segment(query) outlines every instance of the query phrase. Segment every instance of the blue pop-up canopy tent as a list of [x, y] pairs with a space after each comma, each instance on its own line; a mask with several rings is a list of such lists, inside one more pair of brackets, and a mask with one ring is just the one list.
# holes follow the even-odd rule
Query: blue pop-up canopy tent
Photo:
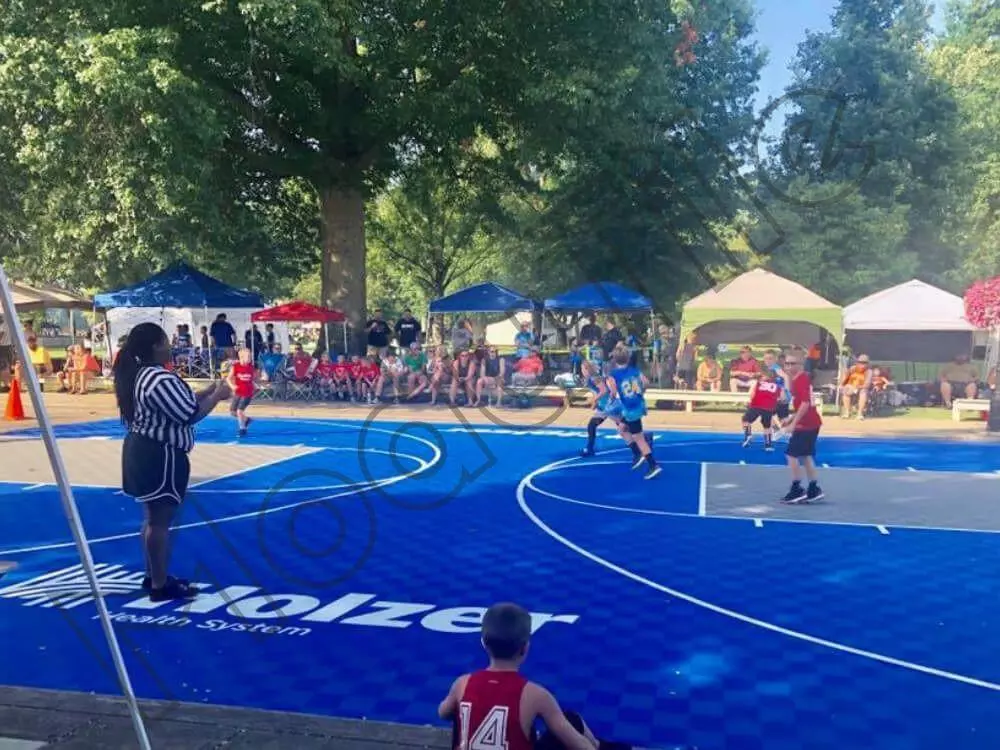
[[613, 282], [598, 282], [584, 285], [566, 292], [556, 297], [545, 300], [544, 306], [547, 310], [566, 312], [588, 310], [604, 312], [649, 312], [654, 307], [651, 299], [635, 291]]
[[506, 313], [537, 310], [540, 306], [538, 302], [494, 282], [487, 282], [468, 287], [430, 302], [429, 310], [431, 314], [454, 313]]
[[[200, 327], [209, 327], [219, 314], [225, 314], [229, 322], [236, 331], [238, 340], [252, 324], [250, 317], [252, 313], [265, 307], [260, 295], [230, 286], [184, 263], [177, 263], [137, 284], [98, 295], [94, 299], [95, 308], [105, 311], [109, 334], [108, 339], [111, 349], [115, 349], [115, 338], [126, 334], [139, 323], [153, 322], [164, 328], [169, 335], [180, 325], [186, 325], [197, 343]], [[277, 332], [282, 343], [287, 344], [287, 331]]]
[[97, 295], [93, 304], [99, 309], [130, 308], [252, 308], [257, 309], [265, 307], [260, 295], [230, 286], [184, 263], [177, 263], [137, 284]]

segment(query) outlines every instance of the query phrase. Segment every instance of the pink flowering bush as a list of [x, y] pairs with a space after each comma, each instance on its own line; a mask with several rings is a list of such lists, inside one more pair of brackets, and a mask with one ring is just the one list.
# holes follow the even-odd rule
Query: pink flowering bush
[[1000, 276], [990, 279], [976, 282], [967, 290], [964, 297], [965, 314], [967, 321], [980, 328], [989, 328], [1000, 327]]

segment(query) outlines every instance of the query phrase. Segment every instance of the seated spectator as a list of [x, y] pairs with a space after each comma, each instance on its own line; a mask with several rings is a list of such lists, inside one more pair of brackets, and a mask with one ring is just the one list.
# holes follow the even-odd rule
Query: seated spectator
[[77, 350], [83, 348], [78, 345], [74, 345], [67, 348], [66, 353], [66, 357], [63, 366], [56, 376], [59, 385], [58, 392], [63, 393], [72, 393], [75, 385], [74, 379], [76, 360], [78, 355]]
[[358, 371], [358, 398], [371, 405], [375, 403], [376, 390], [381, 374], [381, 367], [377, 362], [375, 357], [369, 355], [362, 359]]
[[375, 390], [375, 402], [381, 401], [386, 383], [391, 383], [393, 388], [394, 402], [398, 404], [401, 391], [400, 383], [408, 374], [407, 366], [396, 355], [391, 348], [381, 363], [380, 371]]
[[720, 392], [723, 378], [723, 369], [712, 352], [707, 352], [703, 361], [699, 364], [696, 375], [695, 386], [695, 390], [702, 391]]
[[487, 356], [480, 365], [479, 376], [476, 386], [476, 397], [474, 406], [480, 406], [484, 390], [488, 389], [492, 392], [487, 394], [488, 405], [493, 401], [498, 405], [502, 403], [505, 374], [505, 360], [500, 356], [496, 347], [491, 346], [488, 350]]
[[822, 349], [821, 342], [817, 342], [810, 347], [803, 363], [804, 371], [811, 374], [818, 370], [819, 364], [822, 359]]
[[309, 380], [315, 367], [316, 361], [304, 351], [301, 344], [296, 344], [290, 364], [290, 371], [291, 379], [295, 382], [301, 383]]
[[414, 341], [410, 345], [403, 357], [403, 364], [406, 368], [407, 400], [412, 400], [425, 391], [430, 384], [426, 372], [428, 364], [427, 356], [422, 350], [420, 342]]
[[[481, 642], [489, 657], [490, 663], [487, 669], [459, 676], [438, 708], [438, 716], [453, 723], [452, 749], [457, 750], [492, 746], [490, 738], [503, 737], [507, 742], [495, 746], [518, 750], [565, 748], [569, 750], [622, 750], [628, 746], [598, 741], [579, 715], [562, 710], [554, 697], [545, 688], [524, 678], [519, 671], [528, 653], [532, 629], [531, 614], [516, 604], [502, 603], [491, 606], [483, 616]], [[547, 731], [540, 739], [534, 735], [537, 719], [543, 720]]]
[[889, 371], [878, 367], [872, 368], [872, 380], [871, 387], [873, 391], [882, 392], [886, 391], [892, 384], [889, 375]]
[[517, 359], [527, 357], [531, 352], [532, 347], [535, 345], [535, 337], [532, 331], [530, 322], [526, 321], [521, 323], [519, 331], [515, 334], [514, 343]]
[[537, 384], [544, 371], [544, 363], [537, 348], [533, 347], [527, 356], [518, 360], [513, 367], [514, 371], [512, 375], [512, 385], [515, 387], [529, 387]]
[[456, 405], [459, 387], [461, 387], [465, 396], [465, 401], [468, 405], [473, 403], [475, 396], [475, 387], [477, 370], [476, 363], [471, 351], [467, 349], [458, 352], [452, 364], [452, 372], [451, 385], [449, 393], [449, 399], [452, 406]]
[[325, 351], [320, 357], [313, 374], [316, 381], [320, 387], [324, 396], [331, 394], [334, 390], [334, 364], [329, 354]]
[[862, 354], [858, 356], [855, 364], [845, 374], [840, 387], [842, 406], [842, 417], [846, 419], [850, 418], [852, 409], [852, 399], [857, 395], [857, 413], [858, 419], [864, 419], [873, 380], [873, 372], [870, 367], [870, 361], [867, 355]]
[[51, 356], [47, 349], [38, 343], [37, 336], [32, 333], [27, 338], [27, 342], [31, 363], [40, 377], [48, 376], [53, 374], [53, 368]]
[[351, 376], [351, 364], [347, 359], [345, 354], [339, 354], [336, 362], [331, 369], [332, 373], [332, 379], [335, 396], [341, 400], [355, 402], [355, 394], [354, 385]]
[[953, 396], [956, 391], [969, 399], [975, 399], [978, 393], [980, 376], [978, 368], [969, 361], [969, 357], [964, 354], [960, 354], [951, 362], [942, 367], [939, 374], [940, 384], [940, 389], [943, 405], [947, 408], [951, 408]]
[[101, 367], [94, 356], [91, 349], [77, 346], [77, 353], [74, 358], [73, 374], [70, 380], [70, 393], [77, 393], [82, 396], [88, 393], [89, 384], [94, 377], [101, 374]]
[[453, 363], [451, 358], [448, 354], [446, 347], [442, 345], [437, 348], [433, 361], [429, 365], [431, 371], [430, 380], [430, 405], [436, 405], [438, 395], [441, 389], [446, 386], [450, 386], [453, 369]]
[[761, 372], [759, 362], [753, 357], [750, 347], [744, 346], [741, 350], [739, 357], [731, 361], [729, 367], [730, 371], [729, 390], [733, 392], [748, 391]]

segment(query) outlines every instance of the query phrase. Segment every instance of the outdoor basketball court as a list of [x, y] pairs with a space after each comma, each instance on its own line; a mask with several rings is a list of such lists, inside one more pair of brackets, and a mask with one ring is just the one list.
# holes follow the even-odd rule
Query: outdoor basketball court
[[[483, 608], [499, 600], [516, 600], [534, 613], [535, 636], [525, 673], [550, 687], [564, 705], [581, 710], [598, 733], [652, 748], [808, 750], [1000, 747], [1000, 581], [1000, 450], [990, 444], [825, 438], [820, 446], [826, 502], [793, 508], [774, 502], [788, 488], [782, 453], [740, 448], [738, 435], [658, 433], [655, 450], [666, 471], [654, 483], [629, 470], [629, 454], [610, 432], [601, 437], [599, 456], [580, 460], [581, 430], [504, 428], [488, 425], [257, 419], [248, 438], [236, 445], [232, 420], [210, 417], [199, 430], [190, 492], [174, 544], [174, 572], [204, 583], [207, 591], [191, 604], [150, 603], [139, 591], [142, 569], [136, 506], [118, 492], [121, 426], [109, 421], [59, 428], [58, 435], [119, 637], [139, 696], [421, 724], [434, 723], [437, 704], [457, 674], [484, 664], [476, 630]], [[28, 435], [0, 443], [0, 559], [19, 563], [0, 583], [0, 637], [8, 647], [0, 664], [0, 683], [76, 691], [119, 692], [41, 442]]]

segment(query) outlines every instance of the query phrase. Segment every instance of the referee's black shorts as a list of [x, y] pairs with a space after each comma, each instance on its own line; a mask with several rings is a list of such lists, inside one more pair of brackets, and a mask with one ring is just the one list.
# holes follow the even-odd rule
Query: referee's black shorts
[[178, 505], [183, 501], [190, 479], [190, 464], [187, 452], [131, 432], [125, 436], [122, 454], [122, 487], [125, 494], [142, 503], [165, 503]]
[[789, 438], [786, 450], [786, 455], [793, 458], [810, 458], [815, 456], [819, 429], [812, 430], [795, 430]]

